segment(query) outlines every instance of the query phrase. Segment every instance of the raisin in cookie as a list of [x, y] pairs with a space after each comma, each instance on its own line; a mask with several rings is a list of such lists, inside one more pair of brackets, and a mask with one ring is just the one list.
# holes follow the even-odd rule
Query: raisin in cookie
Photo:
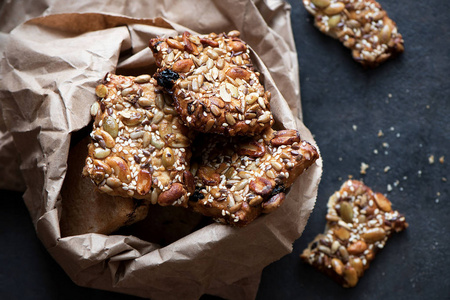
[[234, 31], [227, 34], [213, 34], [198, 36], [190, 35], [188, 31], [182, 35], [171, 38], [158, 38], [150, 40], [150, 45], [155, 57], [158, 70], [155, 76], [159, 84], [173, 95], [176, 107], [186, 126], [202, 132], [218, 133], [232, 136], [237, 135], [253, 135], [261, 132], [272, 125], [274, 121], [270, 108], [270, 92], [266, 91], [259, 80], [259, 73], [255, 72], [250, 57], [250, 50], [246, 43], [238, 38], [240, 32]]

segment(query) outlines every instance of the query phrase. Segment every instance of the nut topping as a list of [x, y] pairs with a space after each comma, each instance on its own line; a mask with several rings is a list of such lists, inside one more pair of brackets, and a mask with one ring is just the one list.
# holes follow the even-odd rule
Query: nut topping
[[146, 170], [140, 170], [137, 179], [137, 184], [136, 188], [137, 192], [141, 195], [145, 195], [149, 193], [150, 191], [152, 181], [152, 177], [150, 173]]
[[114, 175], [118, 177], [120, 181], [124, 182], [125, 183], [129, 183], [131, 180], [130, 171], [127, 164], [122, 158], [115, 156], [113, 157], [107, 157], [105, 161], [114, 171]]
[[262, 177], [259, 177], [254, 180], [250, 182], [250, 189], [256, 193], [263, 196], [267, 195], [272, 191], [273, 187], [273, 185], [271, 181], [267, 179]]
[[240, 146], [242, 147], [238, 148], [237, 154], [243, 156], [248, 156], [256, 158], [258, 157], [262, 157], [265, 153], [265, 149], [264, 145], [255, 141], [251, 141], [247, 143]]
[[182, 184], [178, 183], [173, 183], [169, 190], [166, 191], [160, 194], [158, 198], [158, 203], [162, 206], [172, 205], [177, 200], [184, 195], [185, 191], [183, 188]]
[[184, 60], [180, 60], [174, 63], [173, 68], [174, 71], [180, 73], [185, 73], [189, 72], [194, 63], [193, 62], [191, 59], [182, 59]]
[[293, 144], [294, 142], [298, 142], [300, 141], [300, 137], [298, 132], [294, 130], [281, 130], [276, 133], [274, 138], [271, 140], [271, 144], [274, 146], [289, 145]]
[[263, 208], [263, 213], [269, 213], [280, 207], [285, 198], [285, 193], [279, 193], [270, 198], [267, 202], [264, 202], [262, 206]]

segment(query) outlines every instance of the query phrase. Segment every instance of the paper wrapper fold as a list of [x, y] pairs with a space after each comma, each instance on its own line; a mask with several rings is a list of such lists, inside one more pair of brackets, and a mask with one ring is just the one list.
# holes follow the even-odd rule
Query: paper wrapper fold
[[[72, 134], [88, 125], [90, 121], [89, 107], [96, 100], [94, 88], [107, 72], [135, 75], [154, 72], [155, 67], [151, 52], [147, 47], [149, 39], [161, 35], [170, 36], [188, 30], [193, 33], [226, 32], [233, 29], [241, 31], [241, 36], [259, 56], [253, 55], [255, 66], [262, 74], [266, 88], [272, 93], [272, 110], [279, 127], [298, 128], [303, 139], [314, 143], [311, 134], [299, 119], [300, 113], [298, 62], [290, 26], [289, 6], [283, 2], [243, 1], [203, 1], [191, 2], [165, 1], [104, 7], [100, 3], [89, 5], [82, 1], [47, 8], [45, 14], [60, 13], [32, 19], [13, 30], [9, 36], [1, 62], [2, 78], [0, 89], [2, 119], [0, 141], [6, 136], [7, 143], [0, 143], [0, 147], [14, 144], [21, 157], [21, 172], [26, 185], [24, 198], [39, 237], [50, 253], [78, 285], [120, 292], [155, 299], [196, 299], [206, 293], [229, 299], [252, 299], [256, 296], [261, 270], [267, 265], [292, 251], [292, 243], [301, 235], [314, 204], [322, 168], [320, 159], [295, 182], [281, 208], [273, 213], [261, 217], [245, 228], [233, 228], [215, 223], [202, 227], [165, 246], [129, 235], [115, 235], [87, 234], [61, 238], [59, 223], [61, 212], [61, 188], [66, 174], [68, 153]], [[92, 13], [101, 10], [109, 13]], [[150, 227], [152, 220], [147, 221]]]

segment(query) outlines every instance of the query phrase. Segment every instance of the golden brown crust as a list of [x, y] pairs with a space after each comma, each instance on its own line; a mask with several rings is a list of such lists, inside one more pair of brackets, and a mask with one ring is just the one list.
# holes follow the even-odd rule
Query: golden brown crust
[[389, 58], [394, 56], [404, 51], [403, 39], [400, 33], [398, 33], [395, 22], [389, 18], [379, 3], [373, 0], [361, 0], [357, 1], [349, 0], [302, 0], [307, 11], [315, 17], [315, 26], [322, 32], [332, 37], [340, 40], [344, 46], [352, 50], [352, 55], [355, 60], [365, 66], [371, 67], [375, 67]]
[[294, 130], [287, 130], [275, 132], [270, 128], [263, 133], [255, 137], [214, 138], [206, 137], [207, 142], [199, 147], [196, 160], [192, 165], [192, 172], [195, 176], [196, 182], [196, 190], [189, 200], [189, 205], [196, 211], [208, 216], [213, 217], [220, 222], [240, 227], [246, 225], [263, 213], [268, 213], [277, 209], [284, 200], [286, 191], [300, 174], [315, 162], [319, 155], [314, 147], [305, 141], [301, 141], [298, 132]]
[[380, 193], [375, 193], [360, 181], [350, 180], [342, 185], [341, 189], [330, 197], [328, 204], [328, 209], [326, 229], [324, 234], [319, 234], [308, 246], [303, 252], [301, 256], [303, 260], [329, 276], [345, 287], [353, 287], [363, 275], [364, 271], [368, 269], [377, 252], [384, 247], [389, 237], [395, 232], [401, 231], [408, 227], [404, 217], [396, 211], [392, 210], [390, 201]]
[[253, 135], [261, 132], [272, 125], [274, 121], [270, 109], [270, 93], [266, 91], [259, 81], [259, 74], [254, 72], [249, 50], [245, 42], [238, 38], [239, 32], [234, 32], [227, 34], [212, 34], [201, 36], [194, 36], [186, 32], [182, 35], [169, 39], [160, 38], [151, 40], [150, 45], [159, 68], [155, 77], [160, 85], [164, 87], [173, 94], [175, 105], [186, 126], [202, 132], [218, 133], [232, 136], [237, 135]]
[[181, 121], [171, 103], [171, 97], [163, 94], [161, 88], [157, 86], [155, 80], [148, 75], [143, 75], [136, 77], [131, 77], [108, 74], [105, 78], [105, 82], [96, 88], [96, 94], [100, 99], [91, 106], [91, 113], [94, 118], [93, 130], [91, 134], [92, 140], [89, 146], [89, 152], [83, 174], [91, 178], [100, 191], [113, 195], [151, 200], [152, 204], [186, 206], [189, 193], [184, 180], [184, 173], [189, 172], [191, 135]]

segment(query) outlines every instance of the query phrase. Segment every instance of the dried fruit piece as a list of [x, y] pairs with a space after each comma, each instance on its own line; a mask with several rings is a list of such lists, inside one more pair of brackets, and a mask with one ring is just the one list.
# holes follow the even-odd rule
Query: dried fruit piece
[[[259, 80], [259, 74], [254, 71], [250, 56], [250, 51], [246, 44], [235, 36], [229, 36], [225, 34], [214, 34], [195, 36], [186, 32], [181, 36], [169, 39], [160, 38], [152, 39], [149, 45], [153, 52], [158, 68], [159, 68], [155, 77], [160, 85], [162, 86], [174, 96], [174, 104], [181, 116], [185, 125], [197, 131], [217, 133], [231, 136], [240, 135], [252, 136], [261, 132], [273, 125], [274, 121], [270, 108], [270, 93], [265, 91]], [[257, 109], [245, 104], [247, 94], [255, 94], [258, 102]], [[184, 45], [182, 50], [180, 43]], [[249, 101], [253, 101], [252, 97]]]

